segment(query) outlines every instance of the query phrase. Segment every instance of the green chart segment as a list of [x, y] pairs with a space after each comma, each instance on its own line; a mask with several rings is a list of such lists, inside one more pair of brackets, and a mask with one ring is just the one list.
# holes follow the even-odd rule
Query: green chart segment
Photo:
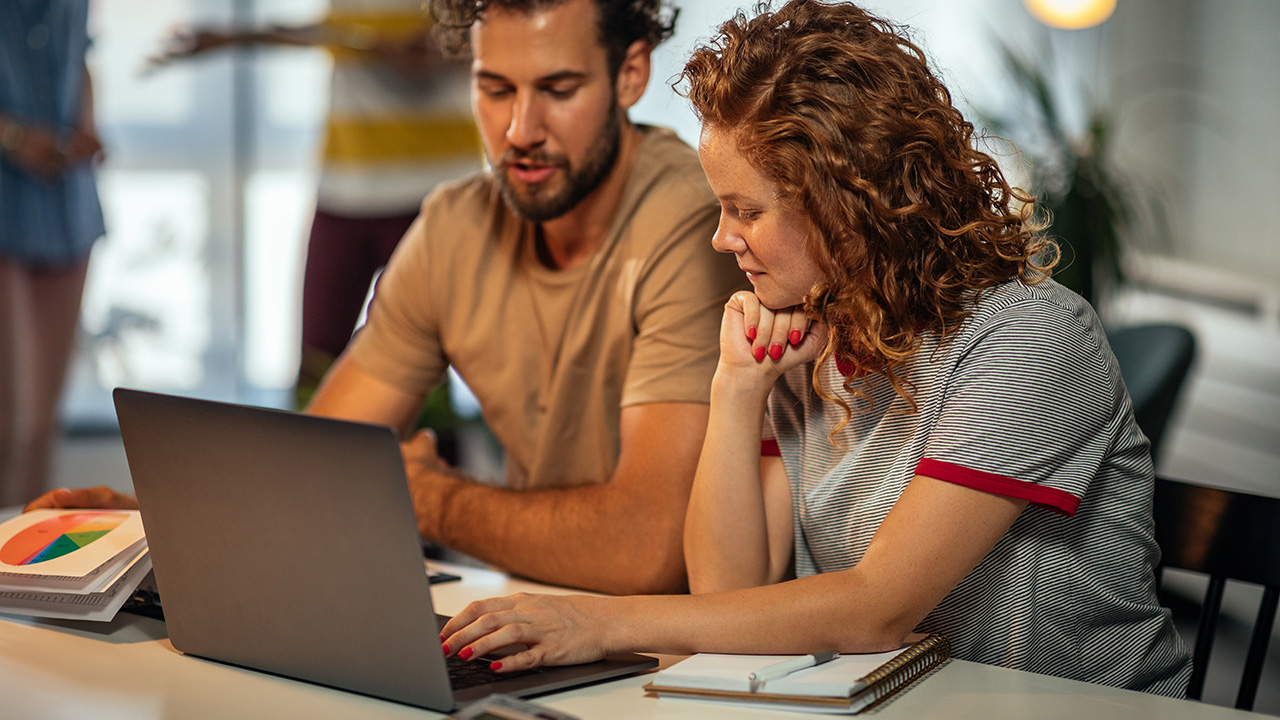
[[109, 531], [101, 531], [97, 532], [85, 532], [64, 534], [33, 557], [26, 564], [34, 564], [54, 559], [78, 550], [105, 535]]

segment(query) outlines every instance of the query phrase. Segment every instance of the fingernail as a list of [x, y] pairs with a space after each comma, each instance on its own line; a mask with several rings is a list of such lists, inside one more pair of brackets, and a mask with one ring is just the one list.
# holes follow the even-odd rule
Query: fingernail
[[446, 637], [442, 632], [440, 635], [440, 641], [443, 643], [445, 641]]
[[789, 340], [792, 345], [798, 345], [802, 338], [802, 332], [799, 330], [792, 330], [789, 336]]
[[757, 328], [754, 326], [750, 326], [747, 330], [746, 334], [749, 339], [754, 340], [757, 335]]
[[764, 358], [767, 351], [765, 347], [761, 346], [762, 347], [756, 347], [753, 351], [754, 358], [758, 361], [762, 361]]
[[447, 657], [451, 654], [451, 650], [448, 644], [442, 644], [443, 655]]
[[490, 669], [494, 671], [499, 671], [502, 667], [502, 662], [498, 661], [490, 663]]
[[463, 660], [469, 660], [473, 653], [473, 651], [471, 647], [464, 648], [458, 653], [458, 657]]
[[769, 348], [769, 354], [773, 360], [777, 360], [782, 356], [784, 348], [782, 344], [776, 343]]

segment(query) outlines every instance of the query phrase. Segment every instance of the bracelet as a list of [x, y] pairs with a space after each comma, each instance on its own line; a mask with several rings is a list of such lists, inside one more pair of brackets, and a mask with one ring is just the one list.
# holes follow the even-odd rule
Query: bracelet
[[22, 126], [13, 121], [7, 121], [2, 129], [0, 129], [0, 149], [11, 153], [17, 150], [22, 144], [25, 137], [25, 131]]

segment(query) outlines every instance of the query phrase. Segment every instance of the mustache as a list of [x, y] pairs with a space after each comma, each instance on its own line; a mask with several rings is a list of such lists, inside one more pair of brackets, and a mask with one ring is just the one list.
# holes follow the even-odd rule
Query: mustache
[[566, 155], [551, 153], [539, 149], [531, 151], [509, 148], [503, 152], [499, 159], [499, 165], [505, 168], [520, 162], [526, 162], [539, 165], [552, 165], [562, 167], [567, 167], [569, 163]]

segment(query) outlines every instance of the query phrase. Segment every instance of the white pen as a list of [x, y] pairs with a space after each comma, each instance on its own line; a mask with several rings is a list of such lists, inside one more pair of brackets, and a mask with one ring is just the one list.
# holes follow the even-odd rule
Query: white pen
[[822, 664], [835, 659], [839, 653], [835, 651], [824, 651], [810, 655], [806, 655], [772, 664], [748, 676], [750, 692], [757, 692], [767, 681], [783, 677], [800, 670]]

